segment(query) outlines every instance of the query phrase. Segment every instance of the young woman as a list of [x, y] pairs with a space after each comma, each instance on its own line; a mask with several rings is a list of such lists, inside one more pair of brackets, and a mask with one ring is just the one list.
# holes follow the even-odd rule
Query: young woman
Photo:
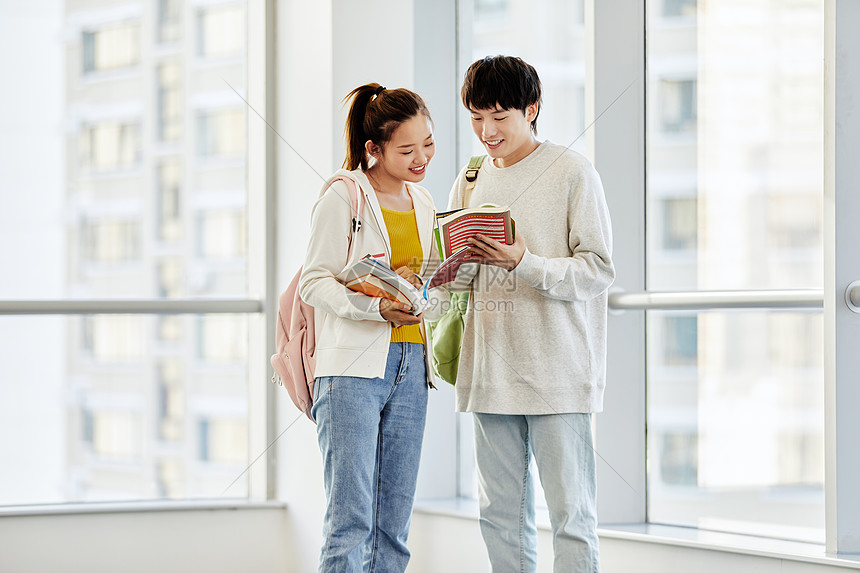
[[[428, 386], [433, 384], [422, 315], [412, 316], [403, 305], [347, 290], [338, 278], [348, 266], [370, 253], [419, 287], [439, 262], [433, 236], [435, 208], [430, 194], [416, 183], [422, 181], [435, 148], [431, 118], [421, 97], [406, 89], [388, 89], [374, 83], [358, 87], [344, 99], [351, 102], [345, 131], [347, 151], [344, 167], [333, 175], [351, 178], [366, 201], [350, 243], [351, 203], [345, 182], [336, 180], [313, 208], [310, 242], [300, 283], [300, 297], [315, 308], [317, 339], [313, 415], [317, 423], [319, 445], [323, 458], [327, 505], [319, 571], [404, 571], [410, 555], [406, 545], [414, 496], [425, 421]], [[428, 321], [441, 317], [447, 293], [430, 293], [431, 300], [425, 313]]]

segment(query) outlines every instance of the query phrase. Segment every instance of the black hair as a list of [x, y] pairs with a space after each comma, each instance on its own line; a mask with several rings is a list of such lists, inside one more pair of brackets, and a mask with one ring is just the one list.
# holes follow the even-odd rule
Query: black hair
[[368, 158], [365, 143], [369, 140], [381, 147], [389, 141], [397, 127], [420, 113], [432, 121], [428, 110], [422, 98], [416, 93], [404, 88], [388, 89], [377, 83], [370, 83], [355, 88], [344, 98], [344, 102], [352, 100], [349, 111], [345, 128], [346, 154], [343, 167], [350, 170], [360, 167], [365, 171], [368, 166]]
[[539, 114], [542, 96], [541, 82], [534, 67], [518, 57], [499, 55], [488, 56], [473, 63], [466, 72], [461, 92], [462, 103], [469, 109], [492, 109], [498, 107], [502, 109], [516, 109], [526, 113], [526, 107], [537, 103], [537, 113], [531, 123], [532, 132], [537, 133], [537, 118]]

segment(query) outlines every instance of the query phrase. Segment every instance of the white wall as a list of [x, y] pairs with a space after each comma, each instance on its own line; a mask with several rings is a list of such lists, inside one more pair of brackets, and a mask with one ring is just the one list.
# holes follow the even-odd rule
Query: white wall
[[313, 569], [295, 569], [290, 554], [292, 544], [286, 543], [286, 511], [282, 508], [257, 508], [253, 509], [227, 509], [22, 516], [0, 518], [0, 570], [4, 573], [37, 573], [52, 572], [75, 573], [185, 573], [198, 571], [211, 573], [311, 571]]

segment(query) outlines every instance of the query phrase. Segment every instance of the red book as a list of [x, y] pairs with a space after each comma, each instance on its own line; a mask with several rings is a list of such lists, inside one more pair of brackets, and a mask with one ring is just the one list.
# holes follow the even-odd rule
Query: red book
[[446, 259], [468, 245], [468, 240], [476, 235], [481, 234], [506, 244], [512, 244], [514, 240], [514, 228], [508, 207], [484, 206], [486, 207], [460, 209], [437, 214], [437, 221], [442, 257]]

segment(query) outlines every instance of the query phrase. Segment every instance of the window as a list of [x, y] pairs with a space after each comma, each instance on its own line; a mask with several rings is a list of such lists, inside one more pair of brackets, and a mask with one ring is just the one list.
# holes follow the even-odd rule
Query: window
[[[646, 226], [651, 237], [646, 255], [648, 289], [669, 291], [821, 288], [823, 273], [822, 221], [823, 141], [820, 116], [823, 106], [823, 5], [817, 0], [782, 3], [702, 3], [668, 0], [647, 4], [647, 117], [654, 119], [647, 129], [647, 205]], [[823, 316], [819, 311], [647, 311], [647, 515], [650, 522], [811, 541], [824, 541], [824, 493]], [[696, 16], [689, 26], [668, 26], [666, 18]], [[667, 250], [695, 253], [689, 258], [666, 256]], [[804, 101], [799, 117], [787, 111], [798, 108], [787, 102]]]
[[142, 359], [144, 354], [143, 334], [139, 329], [140, 324], [138, 319], [127, 316], [96, 315], [84, 317], [86, 338], [83, 349], [90, 352], [93, 361], [99, 363], [135, 362]]
[[139, 123], [104, 122], [99, 124], [86, 126], [81, 132], [82, 138], [82, 164], [94, 172], [106, 172], [135, 167], [141, 162], [141, 141]]
[[241, 212], [230, 210], [210, 211], [200, 214], [198, 218], [198, 252], [201, 257], [214, 260], [221, 259], [230, 259], [243, 256], [248, 248], [244, 238], [245, 218]]
[[204, 462], [226, 464], [233, 464], [244, 461], [246, 435], [245, 430], [245, 425], [238, 421], [225, 418], [207, 419], [199, 420], [199, 459]]
[[228, 5], [202, 9], [198, 12], [198, 54], [205, 58], [222, 58], [243, 55], [245, 38], [244, 29], [244, 16], [242, 6]]
[[239, 156], [244, 153], [245, 123], [244, 111], [239, 107], [238, 109], [208, 111], [199, 113], [197, 125], [198, 152], [201, 157], [232, 157]]
[[697, 8], [697, 0], [663, 0], [663, 15], [669, 17], [695, 17]]
[[181, 162], [178, 158], [161, 161], [157, 167], [156, 174], [157, 196], [156, 235], [158, 239], [166, 243], [175, 243], [180, 242], [183, 236], [182, 213], [182, 198], [181, 194], [182, 182]]
[[695, 250], [697, 245], [697, 198], [673, 198], [664, 200], [663, 205], [663, 248], [667, 250]]
[[158, 365], [158, 394], [157, 417], [157, 438], [163, 442], [180, 443], [183, 437], [184, 425], [186, 408], [182, 366], [181, 360], [175, 358], [162, 360]]
[[181, 296], [185, 292], [184, 283], [183, 265], [181, 259], [175, 257], [162, 260], [158, 265], [157, 270], [157, 292], [158, 296], [168, 298]]
[[[214, 129], [204, 166], [200, 165], [194, 128], [186, 134], [185, 100], [208, 102], [211, 86], [189, 80], [188, 71], [199, 65], [195, 34], [182, 34], [186, 2], [68, 1], [45, 7], [15, 53], [0, 53], [0, 69], [11, 77], [20, 75], [20, 53], [28, 53], [29, 79], [20, 85], [12, 105], [0, 106], [4, 153], [0, 157], [0, 186], [17, 191], [4, 195], [0, 243], [16, 247], [0, 249], [0, 267], [16, 280], [0, 280], [0, 298], [6, 302], [58, 300], [70, 314], [1, 316], [0, 404], [15, 404], [0, 411], [0, 433], [27, 437], [4, 442], [0, 506], [224, 497], [225, 488], [237, 479], [228, 496], [247, 497], [251, 482], [242, 474], [256, 445], [249, 442], [249, 375], [257, 349], [248, 331], [258, 322], [257, 311], [225, 312], [220, 298], [248, 300], [250, 279], [266, 272], [247, 250], [249, 228], [244, 103], [237, 95], [229, 104], [228, 129]], [[206, 73], [231, 77], [231, 85], [244, 92], [244, 49], [232, 50], [233, 58], [206, 62]], [[133, 314], [83, 312], [75, 309], [84, 301], [171, 308]], [[231, 14], [239, 29], [231, 31], [244, 42], [244, 1], [212, 10]], [[209, 464], [200, 462], [198, 420], [210, 420], [208, 435]], [[204, 222], [206, 240], [198, 241], [196, 214], [214, 212], [214, 222]], [[220, 181], [228, 181], [232, 198], [225, 208]], [[152, 73], [119, 73], [144, 64]], [[119, 13], [135, 17], [115, 23]], [[199, 312], [190, 304], [209, 304]]]
[[140, 32], [138, 23], [121, 23], [95, 30], [82, 32], [83, 71], [85, 74], [134, 66], [140, 62]]
[[158, 80], [156, 107], [158, 115], [157, 136], [160, 141], [175, 141], [180, 139], [182, 135], [183, 111], [183, 103], [181, 85], [181, 70], [179, 62], [164, 63], [158, 66], [157, 70]]
[[199, 338], [200, 344], [198, 350], [198, 357], [211, 364], [228, 363], [240, 363], [246, 358], [245, 351], [247, 340], [247, 329], [245, 321], [231, 316], [217, 316], [201, 317], [198, 322]]
[[119, 219], [103, 220], [85, 221], [81, 227], [82, 250], [84, 260], [96, 263], [114, 263], [140, 260], [141, 255], [141, 242], [139, 222]]
[[661, 90], [661, 128], [667, 132], [694, 132], [696, 128], [697, 106], [697, 82], [693, 80], [669, 80], [665, 79], [660, 82]]
[[183, 2], [180, 0], [158, 0], [158, 30], [157, 34], [159, 43], [167, 43], [179, 41], [182, 35], [182, 10]]

